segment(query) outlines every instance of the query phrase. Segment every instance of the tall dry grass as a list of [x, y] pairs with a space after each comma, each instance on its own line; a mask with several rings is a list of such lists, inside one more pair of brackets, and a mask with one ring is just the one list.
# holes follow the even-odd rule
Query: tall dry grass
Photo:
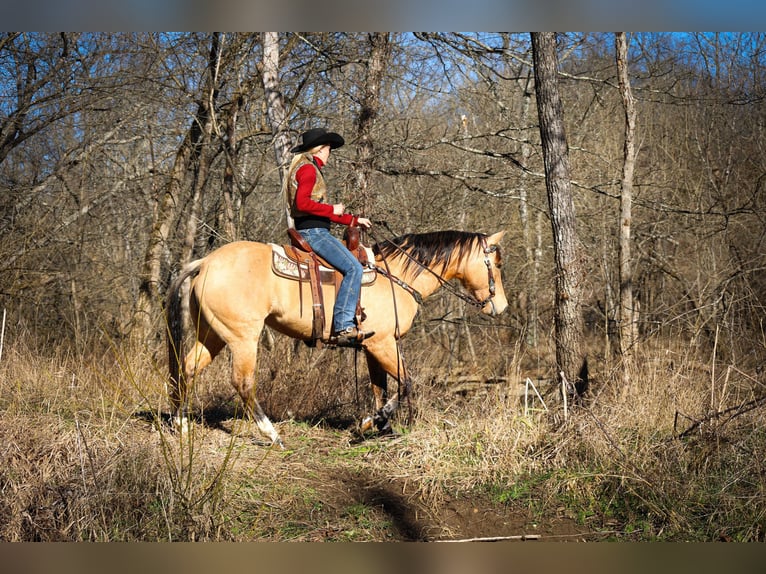
[[[405, 403], [396, 422], [402, 436], [390, 441], [355, 442], [354, 422], [371, 408], [363, 362], [351, 352], [313, 351], [278, 337], [262, 351], [258, 394], [267, 412], [279, 425], [291, 451], [281, 454], [253, 443], [254, 429], [241, 420], [238, 399], [228, 383], [229, 361], [225, 352], [194, 387], [196, 422], [188, 436], [170, 434], [165, 423], [168, 412], [165, 367], [147, 354], [110, 346], [98, 355], [37, 347], [16, 336], [6, 344], [0, 368], [0, 540], [190, 540], [387, 539], [391, 531], [364, 502], [330, 503], [328, 497], [348, 489], [349, 476], [386, 481], [435, 515], [453, 497], [477, 497], [541, 517], [566, 514], [587, 528], [623, 540], [764, 540], [766, 501], [763, 455], [766, 438], [762, 399], [766, 394], [756, 353], [690, 345], [680, 341], [644, 341], [629, 372], [629, 385], [623, 384], [622, 366], [615, 359], [591, 358], [591, 394], [565, 412], [555, 388], [544, 394], [547, 410], [536, 400], [526, 413], [519, 385], [527, 376], [536, 377], [550, 360], [551, 349], [530, 350], [513, 343], [498, 355], [496, 341], [475, 345], [477, 362], [463, 361], [444, 371], [444, 358], [416, 342], [404, 348], [415, 375], [414, 425], [404, 426]], [[446, 380], [457, 371], [496, 381], [459, 394]]]
[[[620, 363], [591, 362], [592, 387], [588, 395], [565, 411], [555, 392], [547, 398], [547, 410], [538, 409], [525, 416], [521, 399], [506, 386], [491, 386], [463, 400], [447, 401], [435, 397], [449, 389], [434, 389], [429, 406], [410, 435], [415, 466], [400, 473], [422, 486], [423, 495], [435, 500], [451, 491], [488, 490], [500, 503], [523, 505], [542, 515], [557, 509], [591, 527], [632, 539], [731, 540], [753, 541], [766, 539], [766, 479], [761, 454], [765, 447], [766, 391], [757, 360], [742, 366], [720, 361], [709, 348], [694, 348], [680, 341], [646, 341], [635, 357], [625, 386]], [[511, 362], [512, 380], [520, 381], [536, 369], [529, 361], [519, 357]]]
[[29, 347], [22, 338], [6, 348], [0, 372], [0, 539], [8, 541], [55, 541], [86, 540], [95, 541], [216, 539], [222, 490], [231, 456], [210, 465], [202, 453], [195, 452], [194, 435], [182, 438], [161, 431], [163, 406], [166, 402], [165, 377], [148, 356], [124, 356], [113, 348], [105, 349], [100, 357]]

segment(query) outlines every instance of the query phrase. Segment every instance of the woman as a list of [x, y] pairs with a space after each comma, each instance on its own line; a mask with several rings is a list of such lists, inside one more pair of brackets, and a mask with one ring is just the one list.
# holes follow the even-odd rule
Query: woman
[[290, 149], [295, 154], [283, 184], [283, 188], [293, 226], [303, 236], [314, 251], [344, 276], [337, 292], [333, 313], [332, 329], [330, 342], [343, 347], [357, 346], [375, 333], [362, 331], [355, 323], [356, 306], [360, 296], [363, 268], [355, 256], [330, 231], [332, 223], [350, 226], [372, 227], [369, 219], [346, 213], [344, 203], [327, 204], [327, 189], [321, 170], [327, 163], [331, 151], [345, 144], [343, 137], [336, 133], [329, 132], [323, 128], [313, 128], [302, 134], [302, 143]]

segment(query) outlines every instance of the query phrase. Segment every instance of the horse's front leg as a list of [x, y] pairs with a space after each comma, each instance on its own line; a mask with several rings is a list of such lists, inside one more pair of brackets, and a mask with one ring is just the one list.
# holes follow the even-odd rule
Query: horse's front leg
[[[362, 421], [361, 428], [362, 432], [369, 432], [374, 426], [380, 434], [388, 434], [392, 433], [391, 424], [391, 419], [398, 407], [400, 398], [404, 398], [409, 394], [410, 382], [403, 361], [394, 342], [393, 352], [381, 352], [375, 353], [375, 349], [367, 349], [366, 353], [373, 394], [375, 401], [375, 411], [372, 417], [367, 417]], [[387, 400], [387, 378], [389, 374], [394, 378], [401, 381], [401, 397], [398, 391]]]

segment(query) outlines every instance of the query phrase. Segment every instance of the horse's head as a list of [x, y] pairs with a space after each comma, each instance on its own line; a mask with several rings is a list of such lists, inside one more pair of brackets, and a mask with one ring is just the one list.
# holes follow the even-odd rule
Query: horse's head
[[407, 234], [375, 245], [377, 261], [389, 261], [394, 269], [393, 276], [399, 276], [398, 284], [416, 293], [419, 297], [426, 297], [440, 287], [450, 287], [448, 281], [456, 277], [471, 295], [450, 288], [452, 293], [471, 304], [480, 307], [483, 313], [494, 316], [503, 312], [508, 305], [504, 290], [500, 268], [502, 264], [499, 243], [506, 232], [502, 231], [490, 236], [460, 231], [441, 231], [421, 234]]
[[481, 240], [479, 253], [467, 263], [463, 272], [462, 282], [465, 287], [470, 290], [474, 298], [482, 304], [481, 309], [483, 313], [493, 316], [499, 315], [507, 308], [508, 304], [504, 290], [501, 271], [502, 261], [499, 243], [506, 231], [501, 231]]

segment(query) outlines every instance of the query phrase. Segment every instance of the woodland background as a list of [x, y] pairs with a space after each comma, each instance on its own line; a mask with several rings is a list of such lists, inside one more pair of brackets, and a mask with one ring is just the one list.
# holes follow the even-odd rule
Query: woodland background
[[[285, 225], [272, 139], [261, 78], [261, 34], [4, 34], [0, 43], [2, 78], [0, 157], [2, 196], [2, 299], [10, 321], [44, 343], [84, 348], [107, 338], [122, 340], [142, 326], [142, 337], [162, 334], [160, 304], [164, 286], [181, 264], [233, 238], [283, 242]], [[373, 126], [368, 138], [374, 148], [369, 187], [360, 190], [355, 166], [362, 99], [372, 41], [364, 34], [293, 34], [281, 36], [280, 81], [289, 114], [290, 142], [308, 127], [326, 126], [345, 135], [349, 144], [337, 154], [330, 176], [338, 200], [401, 233], [455, 228], [487, 232], [507, 228], [505, 281], [517, 307], [502, 320], [507, 328], [534, 341], [548, 332], [553, 268], [528, 35], [392, 34]], [[634, 208], [632, 222], [636, 298], [640, 303], [640, 332], [707, 341], [719, 328], [730, 343], [743, 337], [762, 341], [760, 315], [763, 293], [762, 34], [669, 34], [631, 34], [629, 68], [638, 110]], [[595, 334], [615, 320], [616, 263], [624, 114], [617, 86], [613, 38], [610, 34], [560, 34], [561, 85], [586, 285], [584, 302], [588, 325]], [[143, 269], [156, 242], [161, 243], [161, 271], [155, 279]], [[142, 289], [152, 296], [148, 321], [135, 305]], [[161, 222], [170, 227], [159, 240], [151, 234]]]
[[[137, 393], [147, 410], [167, 408], [161, 393], [144, 393], [134, 381], [162, 378], [164, 290], [182, 264], [236, 238], [280, 243], [286, 239], [276, 141], [321, 125], [344, 135], [348, 145], [334, 153], [328, 176], [334, 199], [373, 219], [375, 236], [452, 229], [491, 233], [504, 228], [503, 273], [511, 308], [495, 321], [481, 317], [445, 292], [429, 300], [404, 346], [426, 397], [450, 395], [446, 381], [540, 381], [556, 378], [553, 331], [555, 269], [529, 35], [510, 33], [279, 33], [277, 80], [286, 116], [277, 132], [266, 76], [270, 69], [262, 33], [1, 33], [0, 38], [0, 306], [3, 310], [2, 403], [6, 417], [53, 414], [74, 425], [72, 440], [82, 440], [84, 423], [53, 408], [64, 389], [106, 388], [98, 370], [118, 369], [109, 376], [110, 407], [130, 411], [123, 393]], [[619, 340], [619, 233], [625, 114], [619, 87], [614, 33], [558, 34], [559, 77], [576, 215], [578, 265], [582, 268], [580, 307], [591, 380], [590, 431], [561, 429], [559, 415], [534, 423], [573, 433], [600, 441], [601, 465], [617, 451], [631, 461], [621, 474], [639, 475], [661, 501], [644, 492], [635, 495], [639, 508], [621, 509], [620, 521], [650, 537], [694, 531], [699, 538], [763, 539], [763, 468], [748, 455], [764, 445], [759, 410], [763, 402], [766, 205], [766, 33], [631, 33], [627, 35], [629, 80], [636, 106], [636, 157], [630, 222], [634, 339], [628, 362]], [[279, 351], [263, 362], [265, 405], [274, 418], [322, 418], [329, 390], [309, 404], [288, 404], [276, 397], [286, 352], [311, 364], [304, 350], [270, 339]], [[548, 465], [566, 466], [553, 446], [535, 468], [501, 463], [476, 483], [505, 485], [504, 504], [555, 477]], [[35, 538], [54, 531], [62, 538], [193, 538], [186, 523], [153, 532], [109, 534], [102, 523], [37, 530], [20, 519], [5, 525], [4, 538]], [[659, 435], [666, 439], [707, 429], [703, 449], [715, 449], [718, 459], [684, 451], [673, 462], [642, 459], [659, 449], [643, 444], [638, 455], [621, 441]], [[705, 498], [693, 496], [699, 514], [663, 507], [685, 496], [646, 477], [654, 472], [721, 477]], [[610, 489], [598, 480], [578, 493], [585, 497]], [[93, 407], [67, 403], [66, 413], [92, 412]], [[524, 489], [507, 490], [522, 474], [529, 479]], [[743, 470], [736, 476], [715, 474], [733, 464]], [[196, 536], [222, 537], [196, 524]], [[587, 517], [615, 515], [590, 509]]]

